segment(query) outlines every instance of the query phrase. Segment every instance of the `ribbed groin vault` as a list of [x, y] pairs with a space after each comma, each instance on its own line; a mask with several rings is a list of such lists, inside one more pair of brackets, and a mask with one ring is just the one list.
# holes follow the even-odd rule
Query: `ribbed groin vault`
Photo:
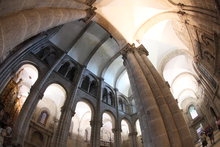
[[0, 131], [0, 146], [33, 147], [192, 147], [200, 143], [200, 133], [208, 127], [218, 130], [215, 122], [220, 118], [220, 91], [219, 87], [220, 81], [220, 4], [218, 0], [125, 0], [46, 0], [42, 1], [36, 0], [1, 0], [0, 5]]

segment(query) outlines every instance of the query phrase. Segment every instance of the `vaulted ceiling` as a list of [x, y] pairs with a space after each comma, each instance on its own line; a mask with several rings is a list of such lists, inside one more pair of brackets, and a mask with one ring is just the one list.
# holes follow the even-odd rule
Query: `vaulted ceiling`
[[[121, 40], [114, 36], [115, 31], [121, 35], [127, 43], [135, 43], [136, 46], [143, 44], [149, 53], [149, 58], [163, 78], [170, 84], [172, 93], [179, 102], [179, 105], [185, 98], [196, 98], [198, 90], [197, 76], [193, 68], [193, 51], [187, 40], [189, 38], [182, 38], [177, 29], [186, 32], [186, 28], [181, 25], [181, 20], [176, 10], [167, 2], [156, 0], [137, 0], [139, 1], [129, 0], [124, 1], [118, 0], [98, 0], [92, 5], [97, 8], [96, 13], [97, 13], [93, 21], [87, 24], [82, 21], [77, 21], [65, 24], [60, 31], [50, 40], [60, 48], [65, 51], [74, 59], [83, 65], [86, 65], [88, 69], [96, 75], [102, 77], [109, 84], [127, 96], [131, 95], [130, 83], [128, 77], [122, 58], [119, 52], [123, 47], [121, 44]], [[115, 30], [109, 31], [106, 26], [96, 21], [98, 16], [103, 17]]]

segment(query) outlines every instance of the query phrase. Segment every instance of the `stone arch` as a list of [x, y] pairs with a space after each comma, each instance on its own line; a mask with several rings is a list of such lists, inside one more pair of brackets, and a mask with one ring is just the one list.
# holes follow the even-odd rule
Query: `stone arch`
[[124, 47], [127, 43], [126, 39], [124, 38], [122, 34], [118, 31], [117, 30], [111, 23], [102, 16], [100, 14], [96, 13], [96, 15], [91, 19], [94, 21], [104, 28], [111, 34], [118, 44], [120, 49]]
[[91, 100], [90, 99], [83, 98], [79, 99], [76, 103], [76, 106], [78, 102], [84, 102], [85, 103], [90, 107], [91, 111], [91, 117], [93, 121], [94, 119], [95, 111], [96, 111], [95, 107]]
[[192, 119], [194, 119], [199, 116], [198, 111], [197, 113], [196, 107], [192, 104], [188, 106], [188, 112], [190, 115]]
[[[174, 91], [173, 86], [178, 79], [179, 78], [182, 76], [187, 75], [194, 78], [192, 79], [195, 79], [196, 83], [196, 88], [200, 87], [199, 86], [197, 80], [198, 82], [198, 78], [196, 77], [197, 76], [192, 73], [188, 72], [183, 72], [179, 74], [173, 79], [173, 80], [170, 85], [170, 87], [173, 93]], [[175, 94], [174, 93], [174, 95], [175, 95]]]
[[128, 112], [129, 110], [129, 104], [130, 104], [126, 98], [122, 95], [117, 96], [119, 97], [118, 100], [119, 98], [119, 103], [118, 103], [120, 110], [124, 112]]
[[131, 124], [128, 119], [124, 118], [125, 119], [122, 119], [120, 123], [121, 127], [121, 146], [123, 147], [127, 146], [125, 147], [131, 147], [132, 145], [132, 141], [130, 137], [129, 136], [131, 132], [132, 134], [132, 131]]
[[48, 83], [48, 84], [44, 92], [44, 94], [42, 98], [38, 103], [35, 109], [35, 112], [39, 111], [37, 109], [41, 109], [47, 107], [45, 108], [49, 109], [51, 117], [50, 117], [49, 121], [53, 121], [52, 118], [57, 120], [57, 122], [60, 118], [61, 114], [61, 110], [63, 106], [65, 103], [67, 96], [67, 92], [65, 88], [65, 87], [58, 83], [52, 82], [54, 83]]
[[68, 142], [68, 147], [75, 146], [90, 146], [91, 144], [91, 137], [90, 139], [92, 132], [92, 126], [94, 118], [94, 108], [92, 103], [85, 99], [79, 99], [81, 100], [77, 101], [75, 108], [75, 113], [71, 120], [69, 134], [67, 142]]
[[194, 90], [190, 88], [188, 88], [183, 90], [179, 93], [179, 94], [177, 98], [178, 99], [185, 91], [189, 91], [193, 92], [193, 93], [196, 97], [194, 98], [197, 98], [196, 94]]
[[166, 65], [170, 60], [177, 56], [182, 55], [186, 55], [188, 57], [192, 58], [193, 56], [190, 52], [185, 49], [177, 49], [179, 50], [172, 51], [168, 53], [163, 57], [161, 61], [158, 65], [158, 69], [157, 67], [159, 73], [162, 75], [163, 75], [163, 72]]
[[107, 110], [104, 110], [101, 114], [102, 118], [103, 116], [103, 114], [106, 113], [111, 117], [112, 121], [113, 128], [115, 128], [116, 124], [116, 118], [115, 114], [111, 111], [106, 109]]
[[69, 79], [71, 81], [73, 81], [76, 73], [77, 72], [77, 68], [74, 66], [72, 67], [70, 67], [72, 68], [68, 71], [66, 76], [68, 80]]
[[90, 80], [89, 76], [85, 76], [82, 81], [81, 86], [81, 88], [87, 91], [88, 91], [90, 82]]
[[100, 130], [100, 138], [105, 144], [109, 144], [111, 147], [111, 144], [114, 144], [114, 131], [116, 126], [115, 122], [116, 124], [116, 120], [114, 114], [107, 110], [103, 112], [101, 116], [103, 117], [101, 117], [102, 119], [102, 126]]
[[155, 15], [149, 19], [144, 23], [143, 24], [136, 32], [134, 36], [134, 40], [137, 40], [135, 41], [140, 42], [144, 35], [151, 27], [164, 20], [170, 20], [168, 19], [175, 20], [181, 21], [180, 20], [178, 14], [178, 10], [172, 10], [170, 11], [162, 12], [156, 15]]
[[39, 75], [39, 70], [32, 64], [21, 64], [16, 73], [14, 74], [7, 84], [3, 90], [0, 95], [0, 101], [4, 106], [4, 111], [9, 114], [7, 115], [9, 116], [12, 123], [14, 123], [16, 120], [26, 100], [29, 95], [31, 87], [35, 84], [38, 79]]
[[111, 87], [110, 89], [110, 87], [106, 85], [103, 89], [103, 92], [102, 101], [107, 104], [112, 106], [116, 106], [115, 105], [114, 91], [113, 91]]
[[126, 122], [128, 125], [129, 129], [129, 133], [133, 132], [132, 131], [132, 125], [131, 127], [132, 123], [130, 120], [131, 119], [129, 119], [125, 116], [121, 118], [120, 122], [122, 122], [122, 120], [126, 121]]
[[61, 66], [58, 71], [60, 73], [64, 76], [65, 76], [67, 72], [70, 65], [70, 63], [68, 61], [63, 64]]

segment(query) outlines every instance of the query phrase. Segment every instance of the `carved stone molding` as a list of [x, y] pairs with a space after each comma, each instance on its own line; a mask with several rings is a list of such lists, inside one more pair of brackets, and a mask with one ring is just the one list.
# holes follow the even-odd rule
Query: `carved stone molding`
[[86, 10], [87, 15], [85, 16], [87, 17], [83, 18], [83, 20], [87, 25], [91, 20], [96, 14], [95, 10], [98, 8], [91, 6], [90, 8]]
[[139, 54], [145, 54], [147, 57], [149, 54], [149, 53], [145, 47], [141, 44], [138, 48], [137, 46], [137, 52], [138, 50]]
[[128, 44], [121, 50], [120, 51], [121, 55], [122, 53], [123, 58], [127, 58], [126, 57], [129, 52], [134, 52], [135, 47], [134, 44], [130, 45], [132, 44]]

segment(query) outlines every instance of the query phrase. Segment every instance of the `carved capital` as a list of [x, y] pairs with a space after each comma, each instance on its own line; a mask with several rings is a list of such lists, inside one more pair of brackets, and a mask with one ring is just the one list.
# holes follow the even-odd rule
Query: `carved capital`
[[120, 50], [120, 52], [122, 55], [124, 60], [125, 60], [128, 53], [133, 52], [134, 52], [135, 47], [134, 44], [130, 45], [132, 44], [127, 44], [124, 48]]
[[113, 128], [115, 129], [112, 129], [113, 134], [114, 133], [118, 132], [121, 133], [123, 131], [120, 129]]
[[129, 133], [129, 136], [137, 136], [138, 133], [136, 132], [133, 132]]
[[149, 53], [143, 45], [141, 44], [138, 48], [137, 46], [137, 51], [138, 51], [140, 55], [145, 54], [147, 57], [149, 54]]
[[90, 123], [91, 128], [92, 127], [96, 126], [100, 126], [100, 128], [103, 126], [102, 122], [97, 120], [91, 120]]
[[89, 23], [94, 16], [95, 16], [96, 12], [94, 11], [98, 8], [91, 6], [90, 8], [86, 10], [87, 15], [86, 16], [83, 20], [85, 23]]

